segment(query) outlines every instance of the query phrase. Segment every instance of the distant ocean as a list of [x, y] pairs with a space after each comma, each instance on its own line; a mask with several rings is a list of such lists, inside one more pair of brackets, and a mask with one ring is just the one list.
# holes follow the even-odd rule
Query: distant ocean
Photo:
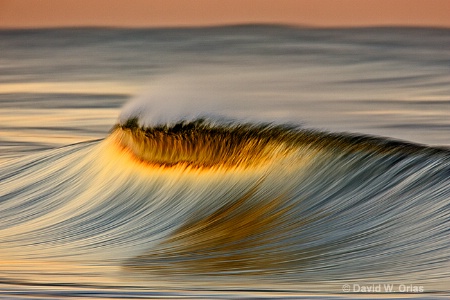
[[322, 299], [398, 297], [439, 298], [450, 294], [450, 29], [398, 28], [319, 29], [257, 25], [202, 28], [168, 29], [115, 29], [85, 28], [0, 31], [0, 297], [9, 299], [142, 298], [215, 299]]

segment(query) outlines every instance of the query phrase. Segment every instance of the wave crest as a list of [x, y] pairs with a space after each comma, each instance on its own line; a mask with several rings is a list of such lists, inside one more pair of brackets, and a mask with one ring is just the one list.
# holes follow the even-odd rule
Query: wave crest
[[248, 124], [227, 126], [223, 125], [213, 125], [205, 120], [199, 119], [192, 122], [180, 122], [176, 124], [143, 128], [138, 126], [138, 119], [129, 119], [125, 124], [115, 126], [111, 136], [122, 148], [131, 151], [138, 160], [154, 165], [168, 167], [176, 165], [183, 165], [197, 168], [226, 167], [247, 167], [259, 165], [293, 154], [299, 137], [295, 130], [286, 126], [254, 125]]
[[301, 130], [297, 127], [289, 125], [218, 123], [203, 119], [198, 119], [190, 122], [182, 121], [175, 124], [169, 124], [150, 127], [139, 126], [139, 119], [130, 117], [124, 124], [118, 124], [113, 128], [110, 138], [124, 151], [130, 152], [136, 160], [155, 166], [165, 167], [180, 166], [187, 166], [195, 168], [230, 167], [250, 167], [263, 165], [278, 160], [288, 158], [301, 159], [307, 151], [309, 156], [319, 151], [338, 154], [349, 154], [358, 152], [363, 155], [385, 154], [393, 154], [405, 156], [415, 153], [426, 153], [430, 155], [440, 153], [449, 154], [446, 150], [398, 141], [367, 136], [344, 134], [334, 134], [309, 130]]

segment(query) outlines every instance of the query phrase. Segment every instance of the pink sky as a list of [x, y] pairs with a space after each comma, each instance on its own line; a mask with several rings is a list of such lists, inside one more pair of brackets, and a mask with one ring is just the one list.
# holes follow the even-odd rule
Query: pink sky
[[199, 26], [244, 23], [275, 23], [326, 27], [343, 26], [386, 26], [393, 25], [416, 26], [450, 27], [450, 0], [0, 0], [0, 27], [6, 28], [80, 26], [150, 27], [183, 26]]

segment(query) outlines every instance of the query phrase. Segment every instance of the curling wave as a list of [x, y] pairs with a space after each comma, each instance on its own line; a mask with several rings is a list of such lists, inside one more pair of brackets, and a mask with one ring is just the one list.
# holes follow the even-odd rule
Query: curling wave
[[[311, 131], [294, 127], [251, 124], [216, 124], [203, 120], [143, 128], [135, 118], [113, 127], [109, 137], [104, 140], [78, 144], [36, 154], [2, 164], [0, 183], [0, 255], [4, 261], [64, 261], [79, 265], [108, 266], [119, 269], [128, 276], [165, 277], [168, 282], [182, 276], [184, 282], [220, 278], [221, 282], [244, 276], [274, 284], [285, 283], [303, 289], [336, 291], [336, 285], [348, 282], [405, 282], [425, 285], [428, 292], [448, 290], [450, 270], [450, 241], [448, 228], [450, 224], [450, 151], [381, 138]], [[16, 278], [26, 278], [21, 271]]]

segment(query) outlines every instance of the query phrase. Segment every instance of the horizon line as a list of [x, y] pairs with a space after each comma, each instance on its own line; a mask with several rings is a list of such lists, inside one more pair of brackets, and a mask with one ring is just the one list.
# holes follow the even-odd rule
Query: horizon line
[[278, 27], [298, 29], [339, 29], [337, 30], [354, 29], [398, 28], [411, 29], [437, 29], [446, 30], [450, 29], [450, 26], [428, 25], [406, 24], [384, 24], [362, 25], [351, 25], [327, 26], [302, 24], [259, 22], [240, 22], [238, 23], [228, 23], [204, 25], [205, 24], [197, 25], [181, 25], [147, 26], [132, 26], [110, 25], [72, 25], [50, 26], [0, 26], [0, 31], [5, 31], [9, 30], [13, 31], [28, 30], [46, 30], [69, 29], [105, 29], [118, 30], [122, 29], [127, 30], [145, 30], [154, 29], [158, 30], [171, 29], [199, 29], [216, 28], [239, 27]]

